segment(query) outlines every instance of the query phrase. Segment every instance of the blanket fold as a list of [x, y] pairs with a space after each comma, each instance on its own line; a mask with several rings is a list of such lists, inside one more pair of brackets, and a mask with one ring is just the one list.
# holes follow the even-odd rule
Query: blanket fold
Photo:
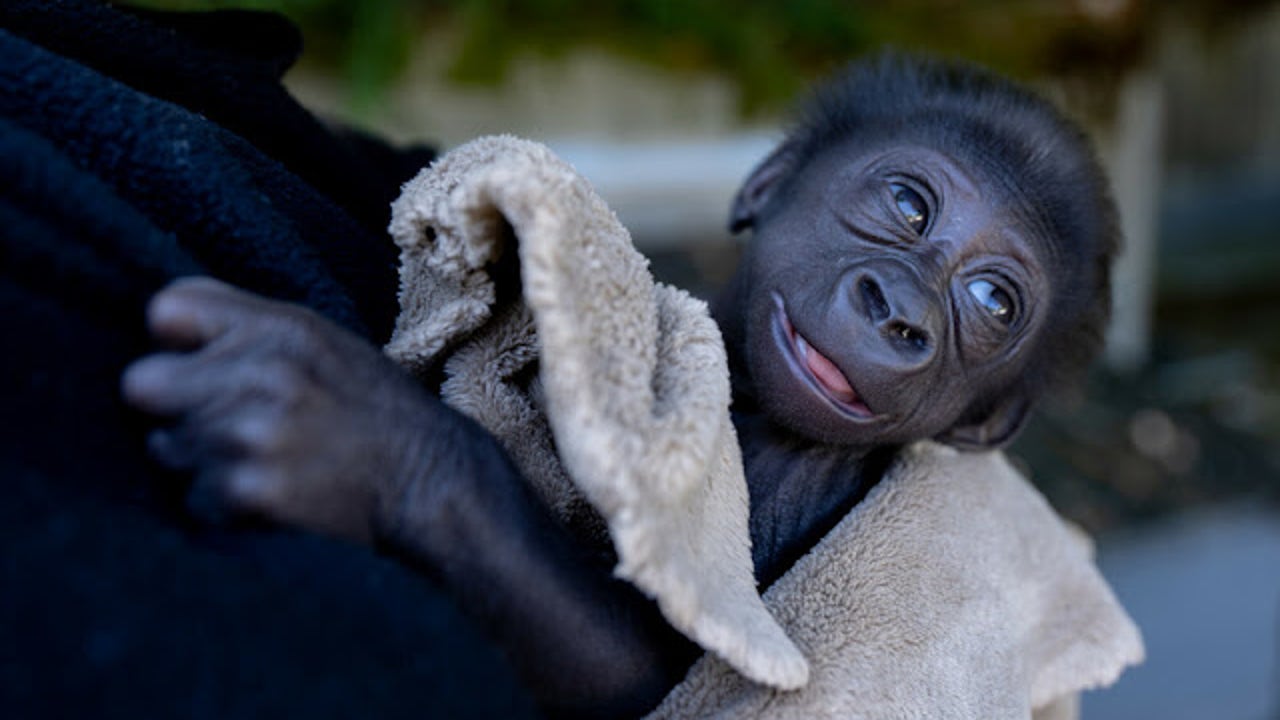
[[[672, 625], [753, 681], [788, 690], [807, 682], [807, 663], [769, 614], [755, 589], [749, 543], [747, 493], [736, 436], [729, 418], [729, 380], [722, 339], [703, 302], [654, 281], [626, 231], [586, 181], [541, 145], [508, 137], [479, 139], [448, 154], [406, 185], [394, 207], [390, 230], [401, 250], [401, 315], [386, 353], [407, 367], [423, 373], [444, 362], [443, 398], [495, 434], [547, 504], [570, 526], [585, 527], [593, 509], [604, 519], [619, 561], [615, 572], [651, 596]], [[504, 303], [493, 280], [517, 255], [523, 295]], [[537, 378], [527, 380], [536, 359]]]
[[[710, 651], [657, 709], [653, 717], [1047, 718], [1072, 716], [1077, 691], [1110, 683], [1143, 653], [1140, 637], [1091, 561], [1089, 544], [1061, 520], [999, 453], [962, 453], [925, 441], [904, 450], [875, 489], [760, 599], [752, 578], [746, 485], [736, 435], [728, 415], [729, 385], [722, 339], [703, 302], [653, 281], [624, 228], [579, 175], [540, 145], [504, 136], [476, 140], [443, 157], [404, 187], [389, 228], [401, 251], [401, 314], [386, 353], [424, 377], [443, 371], [442, 397], [496, 435], [546, 504], [586, 539], [606, 529], [619, 559], [616, 572], [656, 599], [669, 623]], [[521, 293], [502, 291], [518, 276]]]
[[1041, 496], [999, 453], [967, 453], [924, 441], [907, 449], [868, 496], [765, 594], [766, 603], [811, 661], [811, 682], [801, 693], [780, 693], [751, 684], [714, 659], [704, 657], [652, 715], [656, 718], [724, 717], [933, 719], [940, 718], [1075, 718], [1077, 692], [1112, 684], [1124, 668], [1143, 659], [1141, 638], [1092, 562], [1090, 542], [1056, 515]]

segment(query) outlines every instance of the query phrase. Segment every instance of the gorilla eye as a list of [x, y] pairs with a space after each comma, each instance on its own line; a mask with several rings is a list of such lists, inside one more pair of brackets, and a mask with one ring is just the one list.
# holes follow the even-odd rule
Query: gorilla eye
[[889, 183], [897, 207], [910, 227], [918, 234], [922, 234], [928, 222], [928, 205], [920, 193], [911, 188], [899, 183]]
[[1014, 311], [1014, 302], [1009, 293], [989, 281], [979, 279], [971, 282], [966, 286], [969, 292], [991, 316], [1007, 325], [1012, 322]]

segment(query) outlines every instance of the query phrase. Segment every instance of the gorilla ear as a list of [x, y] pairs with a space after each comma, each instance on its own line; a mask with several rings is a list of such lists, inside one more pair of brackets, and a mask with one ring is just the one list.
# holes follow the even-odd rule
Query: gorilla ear
[[738, 191], [733, 201], [729, 221], [729, 231], [735, 234], [754, 225], [760, 213], [771, 198], [780, 180], [790, 173], [793, 168], [795, 154], [791, 143], [785, 143], [773, 151], [754, 169]]
[[940, 442], [962, 450], [971, 451], [1000, 449], [1010, 443], [1029, 419], [1032, 404], [1024, 393], [1017, 392], [999, 402], [983, 417], [973, 422], [962, 422], [938, 435], [935, 439]]

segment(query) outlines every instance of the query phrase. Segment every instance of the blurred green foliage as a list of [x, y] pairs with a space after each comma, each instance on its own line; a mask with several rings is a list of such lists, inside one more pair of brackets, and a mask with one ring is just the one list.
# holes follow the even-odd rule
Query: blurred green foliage
[[969, 57], [1016, 76], [1123, 67], [1138, 49], [1132, 12], [1106, 18], [1088, 15], [1079, 3], [1032, 0], [957, 2], [950, 0], [909, 0], [887, 3], [828, 0], [594, 0], [362, 0], [132, 0], [136, 4], [174, 9], [203, 10], [232, 7], [276, 10], [300, 23], [308, 42], [307, 58], [331, 64], [348, 82], [354, 107], [368, 107], [394, 79], [416, 42], [436, 29], [452, 33], [459, 41], [448, 72], [453, 80], [466, 83], [496, 83], [517, 59], [530, 53], [555, 56], [583, 46], [600, 48], [677, 72], [714, 70], [737, 81], [745, 113], [770, 108], [790, 98], [809, 79], [856, 54], [884, 44]]

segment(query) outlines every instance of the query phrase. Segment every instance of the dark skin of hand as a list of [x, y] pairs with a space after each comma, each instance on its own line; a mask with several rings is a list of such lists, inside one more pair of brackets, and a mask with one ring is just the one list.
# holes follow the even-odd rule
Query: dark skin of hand
[[[178, 420], [149, 434], [149, 450], [163, 466], [192, 473], [192, 505], [219, 509], [219, 520], [243, 518], [308, 529], [376, 547], [419, 569], [442, 584], [504, 648], [541, 706], [554, 716], [632, 716], [648, 710], [680, 677], [701, 651], [669, 627], [649, 600], [573, 541], [530, 492], [493, 437], [430, 394], [364, 340], [299, 306], [265, 299], [208, 278], [178, 280], [153, 298], [148, 311], [148, 326], [159, 343], [174, 350], [146, 356], [127, 368], [122, 381], [124, 397], [140, 410]], [[795, 444], [791, 438], [777, 437], [778, 444], [752, 455], [771, 480], [754, 486], [752, 529], [760, 570], [774, 577], [838, 515], [849, 503], [859, 457]], [[793, 470], [802, 454], [830, 464], [832, 471], [815, 478]], [[764, 439], [778, 432], [745, 416], [752, 438]]]
[[[369, 343], [304, 308], [262, 298], [205, 277], [177, 281], [155, 296], [148, 309], [148, 327], [160, 343], [177, 350], [147, 356], [129, 367], [121, 380], [125, 399], [143, 411], [179, 419], [175, 425], [151, 432], [150, 451], [164, 466], [193, 473], [192, 494], [234, 516], [244, 516], [312, 530], [375, 546], [418, 568], [441, 583], [502, 644], [542, 706], [555, 715], [636, 714], [675, 682], [697, 651], [663, 622], [651, 603], [577, 546], [535, 499], [492, 437], [423, 389]], [[573, 638], [573, 653], [564, 653], [565, 638]]]

